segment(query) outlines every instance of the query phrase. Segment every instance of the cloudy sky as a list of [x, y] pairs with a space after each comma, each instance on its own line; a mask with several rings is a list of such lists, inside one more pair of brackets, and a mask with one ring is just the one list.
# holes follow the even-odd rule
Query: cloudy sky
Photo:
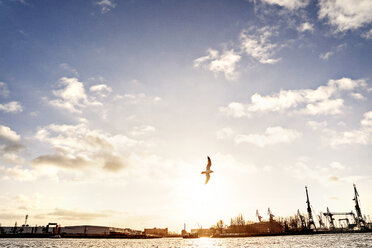
[[[58, 1], [0, 0], [0, 188], [0, 224], [5, 225], [21, 224], [28, 213], [30, 225], [44, 225], [52, 221], [63, 225], [86, 224], [106, 225], [139, 229], [147, 227], [167, 227], [175, 231], [181, 230], [184, 222], [190, 228], [215, 224], [220, 218], [227, 222], [239, 213], [254, 221], [256, 208], [265, 218], [268, 206], [276, 215], [287, 216], [306, 209], [304, 187], [308, 186], [313, 208], [324, 212], [327, 206], [334, 211], [349, 211], [353, 209], [353, 183], [357, 184], [361, 199], [362, 213], [372, 216], [372, 169], [371, 165], [372, 119], [372, 2], [368, 0], [211, 0], [201, 1], [161, 0], [157, 1], [129, 0]], [[201, 171], [205, 167], [208, 154], [212, 159], [214, 174], [206, 186]]]

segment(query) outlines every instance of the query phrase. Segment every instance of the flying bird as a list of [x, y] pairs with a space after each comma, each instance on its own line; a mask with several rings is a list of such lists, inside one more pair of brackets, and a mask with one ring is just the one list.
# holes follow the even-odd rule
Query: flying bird
[[205, 184], [207, 184], [210, 178], [210, 173], [214, 173], [212, 172], [214, 171], [210, 170], [211, 165], [212, 165], [210, 157], [209, 156], [207, 157], [208, 161], [206, 168], [206, 171], [202, 171], [201, 174], [206, 174], [206, 179]]

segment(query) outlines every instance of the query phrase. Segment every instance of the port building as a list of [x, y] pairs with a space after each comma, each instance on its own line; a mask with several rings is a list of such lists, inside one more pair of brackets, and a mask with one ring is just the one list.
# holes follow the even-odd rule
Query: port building
[[164, 237], [168, 236], [168, 228], [158, 228], [154, 227], [156, 228], [150, 228], [144, 229], [144, 233], [147, 235], [154, 235]]
[[127, 228], [119, 228], [103, 226], [102, 226], [80, 225], [82, 226], [69, 226], [61, 227], [60, 234], [75, 235], [80, 236], [101, 235], [114, 235], [118, 234], [133, 235], [140, 235], [143, 233], [140, 231], [134, 230]]

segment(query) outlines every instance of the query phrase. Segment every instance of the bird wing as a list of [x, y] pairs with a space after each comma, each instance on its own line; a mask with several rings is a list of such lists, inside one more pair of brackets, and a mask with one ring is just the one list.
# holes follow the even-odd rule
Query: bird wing
[[210, 157], [208, 155], [207, 159], [208, 157], [208, 163], [206, 169], [209, 170], [210, 170], [211, 165], [212, 165]]
[[210, 175], [208, 174], [206, 174], [206, 179], [205, 184], [207, 184], [210, 178]]

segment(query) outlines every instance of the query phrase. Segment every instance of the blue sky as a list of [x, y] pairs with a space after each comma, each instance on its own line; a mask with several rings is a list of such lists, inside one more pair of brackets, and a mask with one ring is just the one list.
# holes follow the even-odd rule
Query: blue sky
[[[330, 0], [185, 1], [175, 0], [153, 1], [63, 1], [0, 0], [0, 186], [6, 190], [1, 193], [0, 224], [11, 225], [29, 213], [31, 225], [57, 221], [63, 225], [78, 224], [96, 224], [139, 228], [157, 226], [179, 231], [185, 222], [191, 227], [213, 225], [220, 219], [227, 221], [239, 213], [253, 220], [257, 208], [264, 214], [269, 206], [277, 215], [286, 216], [294, 214], [298, 208], [305, 210], [304, 185], [308, 185], [314, 208], [324, 212], [327, 206], [336, 211], [352, 210], [352, 183], [357, 184], [362, 200], [362, 211], [367, 215], [372, 212], [372, 199], [368, 194], [372, 184], [371, 172], [372, 114], [371, 104], [372, 4], [367, 0], [352, 1]], [[215, 173], [207, 186], [200, 172], [205, 167], [207, 155], [211, 156]]]

